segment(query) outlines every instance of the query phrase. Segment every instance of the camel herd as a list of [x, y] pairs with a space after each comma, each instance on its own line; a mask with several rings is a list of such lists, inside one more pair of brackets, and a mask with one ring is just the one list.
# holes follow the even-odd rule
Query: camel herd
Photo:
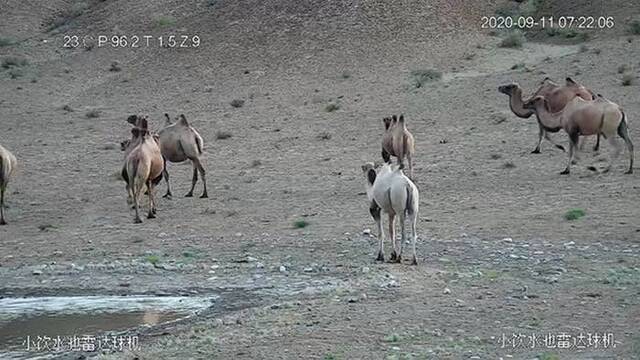
[[[409, 218], [412, 234], [412, 243], [413, 253], [412, 264], [417, 265], [416, 245], [417, 235], [416, 227], [419, 208], [419, 192], [412, 180], [403, 173], [404, 159], [408, 160], [410, 177], [413, 178], [413, 167], [412, 160], [414, 152], [414, 138], [407, 128], [403, 115], [383, 118], [385, 129], [382, 141], [382, 157], [385, 163], [377, 172], [374, 163], [367, 163], [361, 167], [366, 177], [366, 185], [368, 200], [370, 204], [369, 210], [371, 215], [377, 224], [379, 245], [377, 261], [384, 261], [384, 232], [382, 223], [381, 212], [387, 213], [389, 221], [389, 236], [393, 249], [390, 256], [390, 261], [401, 263], [403, 246], [406, 239], [405, 228], [405, 219]], [[395, 216], [398, 216], [401, 228], [401, 240], [396, 242], [395, 231]], [[393, 167], [390, 162], [391, 155], [397, 157], [398, 165]]]
[[184, 114], [180, 115], [177, 122], [172, 123], [169, 115], [165, 114], [166, 121], [165, 126], [156, 134], [150, 134], [147, 118], [137, 115], [132, 115], [127, 118], [127, 122], [133, 125], [131, 139], [121, 142], [121, 148], [125, 154], [125, 160], [121, 174], [127, 185], [128, 202], [133, 205], [135, 212], [134, 222], [139, 223], [143, 222], [139, 216], [139, 199], [141, 192], [145, 187], [149, 200], [149, 210], [147, 218], [155, 218], [156, 209], [153, 191], [155, 187], [164, 176], [167, 186], [167, 191], [164, 197], [171, 197], [169, 175], [166, 166], [167, 161], [177, 163], [191, 160], [193, 167], [193, 174], [191, 190], [184, 196], [192, 198], [199, 172], [202, 179], [204, 188], [201, 198], [208, 198], [206, 184], [205, 171], [200, 158], [203, 153], [204, 142], [197, 130], [190, 126]]
[[[614, 148], [614, 152], [604, 172], [609, 171], [622, 150], [617, 141], [617, 137], [624, 139], [629, 155], [628, 175], [633, 172], [634, 153], [633, 144], [629, 136], [626, 115], [620, 106], [569, 78], [561, 86], [546, 77], [535, 92], [525, 100], [521, 86], [515, 83], [499, 86], [498, 91], [509, 96], [509, 105], [512, 112], [520, 118], [528, 118], [535, 114], [539, 128], [537, 146], [531, 153], [540, 153], [542, 138], [546, 139], [565, 152], [565, 147], [554, 142], [547, 134], [564, 130], [569, 136], [569, 158], [565, 170], [560, 174], [569, 174], [577, 150], [580, 137], [598, 136], [594, 151], [598, 150], [601, 136], [607, 139]], [[136, 115], [129, 116], [126, 121], [132, 125], [131, 138], [120, 143], [124, 158], [121, 175], [126, 184], [127, 202], [135, 211], [134, 223], [142, 223], [139, 213], [141, 194], [148, 194], [148, 219], [155, 218], [156, 212], [155, 188], [164, 176], [167, 186], [165, 197], [172, 197], [166, 162], [180, 163], [188, 160], [192, 162], [193, 172], [191, 188], [185, 196], [192, 197], [199, 175], [203, 184], [202, 198], [208, 198], [205, 171], [201, 159], [204, 143], [198, 131], [190, 126], [183, 113], [173, 123], [169, 115], [165, 113], [166, 123], [156, 134], [150, 131], [147, 117]], [[417, 265], [416, 248], [417, 233], [416, 229], [419, 206], [419, 191], [414, 183], [413, 162], [415, 149], [414, 138], [408, 129], [403, 115], [383, 118], [382, 153], [383, 165], [377, 167], [372, 163], [363, 164], [370, 213], [377, 225], [379, 242], [378, 261], [384, 261], [384, 233], [381, 213], [388, 214], [389, 235], [393, 249], [390, 256], [391, 262], [401, 262], [405, 233], [405, 222], [408, 217], [412, 233], [413, 257], [411, 263]], [[5, 225], [5, 190], [17, 164], [15, 156], [0, 145], [0, 225]], [[399, 218], [401, 229], [401, 241], [395, 241], [395, 217]], [[408, 163], [409, 176], [404, 175], [405, 159]], [[391, 165], [391, 156], [397, 157], [397, 165]]]
[[497, 89], [511, 98], [509, 104], [512, 112], [518, 117], [527, 118], [535, 114], [538, 122], [539, 130], [538, 145], [531, 153], [539, 153], [542, 137], [546, 138], [558, 148], [564, 151], [564, 147], [555, 143], [548, 135], [549, 132], [556, 132], [563, 130], [569, 135], [569, 157], [567, 167], [560, 173], [565, 175], [570, 173], [570, 168], [576, 154], [576, 150], [581, 136], [597, 135], [597, 141], [594, 151], [598, 150], [601, 136], [607, 139], [614, 149], [609, 164], [603, 171], [608, 172], [619, 155], [621, 150], [617, 140], [618, 135], [625, 141], [629, 155], [629, 166], [626, 174], [633, 173], [634, 153], [633, 144], [629, 136], [626, 116], [621, 107], [602, 96], [579, 84], [571, 78], [567, 76], [564, 87], [547, 78], [543, 80], [538, 90], [526, 100], [522, 98], [522, 90], [518, 84], [513, 83], [501, 86]]

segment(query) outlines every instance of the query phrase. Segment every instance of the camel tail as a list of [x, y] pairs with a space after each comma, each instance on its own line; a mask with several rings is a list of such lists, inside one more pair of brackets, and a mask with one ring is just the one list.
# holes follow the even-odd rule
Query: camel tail
[[407, 196], [406, 204], [405, 209], [406, 213], [411, 214], [415, 212], [414, 205], [413, 193], [411, 187], [406, 185], [405, 189]]
[[202, 137], [197, 134], [195, 134], [195, 140], [197, 148], [199, 155], [202, 155], [203, 151], [203, 141]]
[[4, 161], [2, 156], [0, 156], [0, 186], [4, 186], [5, 182], [6, 182], [5, 175], [6, 174], [9, 172], [5, 171], [5, 166]]

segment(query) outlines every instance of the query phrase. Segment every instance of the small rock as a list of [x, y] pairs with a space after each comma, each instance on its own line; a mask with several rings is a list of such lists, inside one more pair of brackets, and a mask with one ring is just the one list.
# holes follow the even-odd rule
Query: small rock
[[279, 270], [282, 274], [283, 273], [287, 271], [287, 268], [283, 265], [282, 264], [279, 268]]
[[513, 239], [509, 237], [504, 238], [502, 240], [503, 242], [507, 242], [509, 243], [513, 242]]
[[450, 294], [451, 292], [452, 291], [448, 288], [446, 288], [443, 290], [443, 294]]
[[35, 275], [39, 275], [43, 274], [42, 270], [36, 269], [32, 271], [32, 274]]
[[261, 262], [257, 262], [256, 264], [256, 268], [260, 269], [264, 268], [264, 264]]
[[313, 272], [313, 268], [309, 267], [307, 267], [303, 269], [303, 271], [308, 273], [309, 272]]
[[368, 229], [364, 229], [363, 231], [363, 235], [366, 235], [371, 236], [371, 230], [367, 228]]
[[364, 273], [368, 273], [370, 272], [370, 268], [365, 266], [366, 267], [362, 267], [361, 272]]

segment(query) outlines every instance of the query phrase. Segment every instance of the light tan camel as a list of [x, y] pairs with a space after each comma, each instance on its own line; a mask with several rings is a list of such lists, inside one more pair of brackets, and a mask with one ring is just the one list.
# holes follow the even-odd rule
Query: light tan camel
[[[412, 243], [413, 253], [412, 264], [417, 265], [416, 245], [417, 237], [416, 227], [419, 208], [419, 192], [414, 183], [401, 171], [403, 165], [393, 166], [386, 162], [376, 174], [373, 163], [368, 163], [361, 167], [367, 179], [366, 185], [368, 198], [370, 205], [370, 213], [376, 222], [379, 236], [379, 249], [376, 261], [384, 261], [384, 252], [383, 248], [384, 238], [384, 233], [381, 216], [381, 211], [387, 213], [389, 218], [389, 235], [393, 248], [391, 255], [391, 261], [400, 263], [402, 259], [403, 245], [406, 239], [405, 228], [405, 217], [409, 218], [412, 234]], [[395, 216], [399, 217], [401, 228], [401, 239], [398, 245], [395, 236]]]
[[198, 173], [199, 171], [203, 184], [203, 192], [201, 198], [208, 198], [205, 171], [200, 158], [203, 153], [203, 139], [195, 128], [189, 125], [184, 114], [180, 115], [178, 121], [172, 124], [169, 115], [165, 113], [165, 127], [158, 132], [160, 140], [160, 146], [162, 154], [165, 160], [165, 169], [164, 174], [167, 185], [167, 191], [165, 197], [171, 196], [169, 181], [169, 175], [166, 168], [166, 161], [178, 163], [188, 160], [192, 161], [193, 170], [192, 185], [190, 191], [184, 196], [192, 198], [194, 189], [198, 179]]
[[157, 136], [152, 136], [148, 130], [148, 123], [145, 117], [137, 120], [137, 125], [132, 130], [132, 134], [134, 138], [131, 142], [130, 147], [133, 146], [126, 157], [122, 172], [122, 176], [127, 183], [128, 194], [132, 195], [135, 212], [134, 223], [142, 223], [139, 214], [139, 198], [146, 184], [149, 198], [149, 208], [148, 219], [155, 218], [156, 206], [153, 196], [155, 186], [161, 180], [164, 167], [164, 162], [161, 154]]
[[[518, 84], [514, 83], [503, 85], [498, 87], [499, 92], [508, 95], [510, 99], [509, 103], [511, 111], [517, 116], [521, 118], [528, 118], [533, 115], [535, 111], [525, 108], [525, 104], [536, 96], [543, 96], [549, 100], [552, 112], [556, 112], [560, 111], [565, 107], [567, 103], [575, 97], [580, 97], [586, 100], [593, 100], [593, 94], [590, 90], [571, 79], [566, 77], [564, 86], [560, 86], [547, 77], [541, 83], [537, 91], [529, 99], [523, 99], [522, 94], [522, 89]], [[539, 136], [536, 148], [531, 153], [535, 154], [540, 153], [540, 148], [543, 137], [560, 149], [565, 151], [564, 147], [558, 144], [550, 138], [549, 133], [559, 132], [560, 128], [546, 128], [538, 120], [539, 132]], [[600, 140], [599, 134], [593, 151], [598, 151]]]
[[398, 164], [404, 164], [404, 158], [407, 158], [409, 169], [409, 178], [413, 179], [413, 161], [412, 161], [415, 150], [414, 145], [414, 138], [410, 131], [407, 129], [403, 114], [398, 117], [394, 114], [392, 117], [383, 119], [385, 130], [382, 140], [382, 158], [386, 163], [390, 163], [390, 157], [393, 156], [397, 157]]
[[569, 160], [567, 167], [561, 174], [569, 174], [575, 150], [580, 136], [600, 134], [606, 138], [615, 149], [608, 166], [603, 172], [608, 172], [619, 155], [621, 149], [615, 138], [619, 136], [625, 141], [629, 155], [630, 163], [626, 174], [631, 174], [633, 170], [634, 155], [633, 150], [633, 145], [629, 136], [625, 112], [618, 105], [601, 96], [589, 101], [576, 97], [569, 102], [561, 112], [552, 113], [549, 102], [545, 97], [537, 96], [524, 107], [535, 110], [540, 122], [546, 127], [564, 129], [569, 136], [570, 141]]
[[6, 149], [0, 145], [0, 225], [6, 225], [4, 214], [4, 206], [5, 192], [8, 185], [10, 179], [17, 165], [17, 161], [14, 155]]

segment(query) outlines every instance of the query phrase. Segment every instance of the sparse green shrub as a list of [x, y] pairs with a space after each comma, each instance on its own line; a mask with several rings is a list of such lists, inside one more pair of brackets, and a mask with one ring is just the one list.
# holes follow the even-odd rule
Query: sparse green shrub
[[636, 35], [640, 35], [640, 19], [635, 19], [630, 22], [630, 33]]
[[17, 68], [13, 68], [9, 70], [8, 73], [11, 79], [16, 79], [21, 77], [24, 76], [24, 72], [21, 69]]
[[167, 27], [174, 26], [177, 22], [175, 18], [171, 16], [160, 16], [154, 20], [155, 25], [158, 27]]
[[565, 213], [564, 218], [569, 221], [571, 221], [579, 219], [585, 216], [586, 214], [585, 210], [581, 209], [570, 209]]
[[0, 47], [7, 46], [9, 46], [15, 44], [15, 42], [12, 38], [6, 37], [4, 37], [0, 36]]
[[415, 70], [411, 72], [413, 84], [414, 88], [421, 88], [427, 83], [440, 80], [442, 78], [442, 74], [440, 71], [433, 69], [427, 69], [423, 70]]
[[14, 56], [4, 57], [1, 64], [2, 68], [7, 69], [11, 68], [12, 67], [18, 67], [27, 66], [29, 63], [27, 59], [22, 57], [21, 57]]
[[99, 110], [95, 109], [89, 111], [84, 115], [88, 118], [98, 118], [100, 116], [101, 112]]
[[245, 101], [241, 99], [235, 99], [230, 102], [230, 105], [235, 108], [239, 108], [245, 105]]
[[157, 255], [149, 255], [145, 257], [145, 260], [155, 266], [157, 264], [160, 262], [160, 257]]
[[89, 8], [89, 4], [83, 1], [76, 1], [70, 8], [64, 10], [55, 17], [51, 19], [48, 25], [48, 30], [50, 31], [70, 24], [73, 20], [81, 15]]
[[294, 224], [293, 224], [295, 228], [304, 228], [308, 226], [310, 224], [307, 221], [303, 220], [299, 220], [295, 221]]
[[232, 137], [232, 135], [230, 132], [219, 130], [221, 131], [216, 131], [215, 137], [216, 135], [216, 139], [222, 140], [223, 139], [227, 139]]
[[634, 84], [635, 82], [635, 76], [632, 74], [624, 74], [622, 78], [622, 85], [625, 86], [629, 86]]
[[521, 48], [526, 41], [524, 34], [520, 30], [515, 30], [508, 33], [502, 40], [499, 45], [500, 47], [507, 48]]
[[325, 111], [328, 112], [332, 112], [337, 110], [340, 109], [340, 105], [336, 103], [330, 103], [325, 106]]

